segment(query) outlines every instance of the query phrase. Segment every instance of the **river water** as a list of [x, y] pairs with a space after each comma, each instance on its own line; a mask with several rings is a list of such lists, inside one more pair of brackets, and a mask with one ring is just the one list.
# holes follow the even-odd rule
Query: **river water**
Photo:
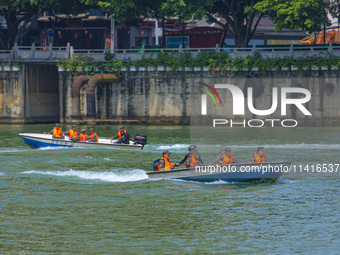
[[[235, 184], [222, 182], [204, 183], [165, 179], [149, 181], [145, 172], [152, 169], [152, 161], [160, 157], [163, 150], [170, 149], [173, 162], [179, 162], [187, 152], [190, 141], [190, 128], [181, 126], [127, 126], [130, 134], [140, 133], [148, 135], [148, 144], [143, 151], [126, 151], [114, 149], [57, 149], [49, 148], [34, 150], [28, 147], [17, 134], [21, 132], [41, 132], [51, 130], [52, 125], [0, 125], [0, 158], [1, 162], [0, 177], [0, 254], [169, 254], [173, 253], [190, 254], [295, 254], [338, 254], [340, 250], [340, 195], [339, 172], [325, 173], [315, 172], [287, 173], [276, 183]], [[310, 166], [320, 164], [340, 164], [340, 127], [318, 128], [302, 128], [280, 128], [231, 128], [227, 142], [223, 140], [216, 148], [227, 146], [232, 148], [233, 155], [240, 161], [248, 161], [258, 145], [264, 146], [268, 160], [288, 160], [297, 166]], [[117, 131], [117, 126], [94, 126], [100, 137], [112, 137]], [[88, 130], [90, 126], [77, 126]]]

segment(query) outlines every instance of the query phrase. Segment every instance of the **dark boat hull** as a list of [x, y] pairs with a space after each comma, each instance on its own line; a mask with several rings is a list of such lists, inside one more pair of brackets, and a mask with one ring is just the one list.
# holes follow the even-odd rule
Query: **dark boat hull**
[[265, 163], [242, 163], [220, 166], [200, 166], [195, 168], [185, 169], [176, 169], [168, 171], [159, 171], [147, 172], [148, 177], [152, 179], [159, 178], [165, 178], [187, 180], [191, 181], [206, 182], [216, 182], [216, 181], [233, 182], [265, 181], [273, 182], [280, 178], [284, 172], [288, 169], [292, 162], [267, 162]]

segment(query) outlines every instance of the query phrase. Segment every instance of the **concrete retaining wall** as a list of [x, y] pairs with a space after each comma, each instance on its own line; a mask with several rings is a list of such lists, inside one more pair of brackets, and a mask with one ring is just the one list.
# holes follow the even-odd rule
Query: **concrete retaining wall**
[[[55, 64], [21, 63], [19, 70], [9, 70], [2, 67], [0, 73], [0, 123], [32, 123], [51, 122], [80, 123], [117, 123], [121, 122], [144, 123], [156, 122], [161, 123], [189, 123], [190, 117], [207, 118], [201, 115], [201, 95], [205, 93], [199, 89], [202, 82], [213, 86], [217, 84], [233, 84], [243, 90], [246, 82], [245, 73], [237, 78], [233, 72], [223, 76], [215, 76], [203, 71], [177, 72], [154, 71], [146, 72], [121, 72], [122, 78], [119, 83], [109, 84], [97, 84], [95, 98], [96, 117], [87, 117], [86, 83], [80, 90], [80, 118], [72, 117], [72, 107], [71, 92], [72, 84], [77, 75], [70, 72], [58, 71]], [[245, 114], [237, 117], [239, 119], [264, 119], [268, 118], [287, 119], [291, 118], [299, 120], [299, 122], [319, 125], [340, 124], [340, 72], [338, 77], [338, 71], [313, 71], [312, 76], [308, 78], [299, 77], [297, 71], [265, 75], [253, 74], [257, 78], [251, 78], [262, 90], [259, 96], [254, 99], [254, 108], [259, 109], [270, 109], [272, 102], [272, 90], [273, 86], [280, 88], [285, 87], [300, 87], [308, 89], [312, 93], [312, 98], [305, 106], [312, 114], [312, 116], [306, 116], [294, 106], [287, 106], [287, 116], [281, 116], [280, 98], [277, 110], [270, 116], [255, 116], [246, 108]], [[218, 89], [224, 106], [216, 105], [208, 95], [208, 115], [211, 113], [222, 118], [233, 118], [232, 107], [233, 98], [229, 91]]]
[[[282, 87], [298, 87], [308, 89], [312, 95], [311, 100], [304, 105], [311, 112], [313, 116], [305, 116], [297, 107], [288, 105], [286, 116], [281, 115], [280, 92], [277, 110], [269, 116], [257, 116], [253, 114], [245, 106], [245, 114], [237, 117], [237, 119], [264, 119], [268, 118], [283, 119], [295, 119], [307, 124], [340, 123], [340, 100], [336, 100], [340, 97], [340, 79], [334, 76], [326, 78], [316, 76], [324, 73], [316, 71], [313, 77], [292, 77], [292, 73], [279, 74], [279, 77], [259, 77], [255, 78], [237, 77], [229, 75], [225, 76], [212, 76], [207, 73], [199, 72], [122, 72], [122, 81], [117, 84], [98, 84], [96, 91], [96, 109], [97, 117], [90, 119], [86, 116], [86, 83], [81, 90], [81, 119], [71, 118], [71, 100], [65, 100], [65, 115], [61, 117], [65, 122], [83, 123], [81, 122], [112, 123], [128, 121], [143, 122], [189, 123], [190, 117], [207, 118], [201, 115], [201, 96], [200, 83], [205, 83], [213, 86], [217, 84], [235, 84], [243, 91], [246, 82], [252, 81], [258, 83], [262, 90], [261, 94], [254, 99], [254, 108], [259, 109], [269, 109], [272, 104], [272, 87], [278, 87], [279, 93]], [[218, 90], [224, 107], [214, 105], [213, 100], [208, 99], [208, 112], [223, 118], [234, 118], [232, 110], [233, 97], [228, 90]], [[70, 98], [71, 83], [69, 79], [65, 84], [64, 90], [67, 98]], [[298, 98], [303, 95], [294, 95]], [[247, 104], [247, 98], [244, 103]]]
[[0, 123], [23, 123], [24, 119], [25, 97], [24, 99], [25, 91], [25, 87], [23, 83], [23, 72], [17, 70], [13, 70], [9, 65], [3, 67], [0, 73]]
[[22, 64], [18, 67], [8, 64], [1, 65], [0, 72], [0, 123], [38, 123], [59, 121], [60, 116], [59, 109], [59, 92], [58, 81], [59, 77], [56, 65], [54, 64], [43, 64], [31, 63], [29, 64]]

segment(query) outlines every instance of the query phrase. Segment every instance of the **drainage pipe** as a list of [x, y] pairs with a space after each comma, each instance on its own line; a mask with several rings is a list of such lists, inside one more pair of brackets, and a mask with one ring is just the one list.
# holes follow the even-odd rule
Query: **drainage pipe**
[[90, 80], [91, 76], [86, 76], [82, 75], [78, 77], [74, 80], [74, 81], [71, 88], [71, 99], [72, 113], [71, 117], [74, 118], [81, 118], [80, 109], [80, 89], [84, 84]]
[[95, 89], [97, 85], [97, 84], [108, 83], [119, 83], [120, 81], [120, 77], [119, 75], [111, 74], [96, 74], [92, 76], [92, 77], [88, 82], [86, 89], [87, 110], [87, 117], [95, 117], [96, 115], [95, 102]]

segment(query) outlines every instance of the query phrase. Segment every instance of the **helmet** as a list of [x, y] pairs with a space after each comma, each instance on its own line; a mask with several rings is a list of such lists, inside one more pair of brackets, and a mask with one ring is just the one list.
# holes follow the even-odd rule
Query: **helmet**
[[165, 150], [164, 152], [163, 150], [163, 155], [168, 154], [170, 155], [171, 153], [170, 154], [169, 150]]
[[94, 132], [94, 128], [90, 128], [91, 133], [93, 130]]
[[190, 145], [188, 148], [189, 151], [193, 150], [197, 148], [196, 145]]

